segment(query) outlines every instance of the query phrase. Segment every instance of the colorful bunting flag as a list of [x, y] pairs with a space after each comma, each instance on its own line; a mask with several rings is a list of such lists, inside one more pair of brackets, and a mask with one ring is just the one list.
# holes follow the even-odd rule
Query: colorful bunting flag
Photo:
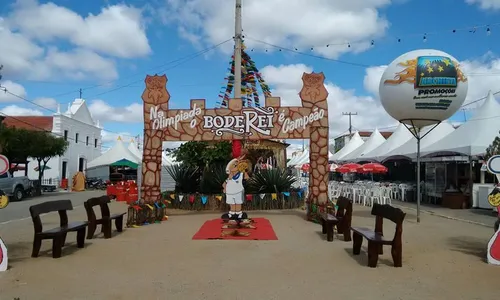
[[248, 201], [252, 201], [253, 197], [253, 195], [249, 194], [246, 195], [246, 200]]
[[173, 200], [175, 200], [175, 194], [170, 194], [170, 198]]
[[217, 195], [215, 198], [217, 199], [215, 200], [221, 201], [222, 200], [222, 196], [221, 195]]
[[180, 202], [182, 202], [184, 195], [179, 195], [178, 197]]
[[276, 193], [272, 193], [271, 197], [273, 201], [274, 200], [277, 200], [277, 194]]
[[207, 202], [208, 198], [208, 197], [209, 196], [203, 195], [201, 197], [201, 201], [204, 206]]
[[195, 195], [189, 195], [189, 201], [192, 205], [194, 203], [195, 199]]
[[263, 198], [264, 200], [265, 195], [266, 194], [259, 194], [259, 195], [262, 201]]

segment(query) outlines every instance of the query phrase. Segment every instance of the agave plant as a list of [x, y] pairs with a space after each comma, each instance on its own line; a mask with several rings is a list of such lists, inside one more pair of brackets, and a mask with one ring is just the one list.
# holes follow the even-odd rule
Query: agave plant
[[222, 185], [228, 176], [225, 171], [225, 167], [221, 165], [213, 165], [207, 167], [204, 169], [200, 183], [200, 190], [202, 193], [211, 194], [221, 193], [223, 189]]
[[175, 182], [175, 191], [182, 193], [190, 193], [195, 192], [199, 184], [199, 179], [198, 168], [185, 165], [174, 165], [166, 167], [167, 171]]
[[248, 186], [249, 190], [255, 193], [278, 193], [290, 190], [296, 179], [293, 175], [289, 174], [286, 169], [274, 168], [276, 169], [263, 170], [259, 173], [255, 173], [248, 181]]

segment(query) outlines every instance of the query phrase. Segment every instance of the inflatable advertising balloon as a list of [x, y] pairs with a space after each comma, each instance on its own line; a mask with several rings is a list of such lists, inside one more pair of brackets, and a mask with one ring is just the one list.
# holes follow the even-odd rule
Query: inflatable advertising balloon
[[461, 69], [457, 59], [442, 51], [429, 49], [422, 49], [406, 53], [395, 59], [383, 73], [379, 87], [380, 101], [387, 113], [400, 122], [419, 128], [429, 125], [438, 123], [450, 117], [457, 112], [466, 99], [468, 88], [468, 81]]

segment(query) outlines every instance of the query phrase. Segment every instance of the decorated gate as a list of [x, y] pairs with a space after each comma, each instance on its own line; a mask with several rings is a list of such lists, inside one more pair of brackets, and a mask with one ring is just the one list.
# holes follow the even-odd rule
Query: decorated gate
[[142, 200], [146, 203], [158, 202], [161, 197], [160, 182], [162, 155], [162, 141], [207, 141], [230, 140], [297, 139], [310, 139], [310, 166], [309, 195], [308, 202], [321, 205], [327, 203], [328, 185], [328, 144], [329, 136], [327, 91], [324, 85], [324, 73], [304, 73], [302, 77], [303, 86], [299, 94], [303, 105], [299, 107], [291, 107], [281, 106], [281, 99], [277, 97], [266, 97], [264, 107], [243, 107], [242, 99], [230, 99], [227, 106], [223, 108], [208, 109], [204, 99], [191, 99], [189, 109], [169, 109], [170, 95], [166, 87], [168, 79], [165, 75], [147, 75], [145, 81], [146, 87], [142, 95], [144, 103], [144, 141], [141, 190]]

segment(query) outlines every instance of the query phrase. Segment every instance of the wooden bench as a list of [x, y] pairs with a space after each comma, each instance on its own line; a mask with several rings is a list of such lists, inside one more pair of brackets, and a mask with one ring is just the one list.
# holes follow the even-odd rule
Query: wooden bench
[[[101, 225], [101, 231], [106, 239], [112, 237], [112, 220], [114, 220], [116, 228], [118, 232], [122, 232], [123, 228], [123, 220], [125, 213], [111, 214], [109, 208], [108, 204], [110, 201], [110, 197], [105, 195], [100, 197], [92, 198], [84, 202], [84, 206], [87, 213], [88, 221], [88, 228], [87, 239], [91, 239], [93, 238], [98, 225]], [[101, 218], [97, 219], [96, 215], [93, 208], [99, 205], [101, 213]]]
[[[374, 203], [371, 213], [372, 215], [376, 216], [375, 226], [375, 230], [371, 230], [366, 228], [355, 227], [351, 227], [353, 234], [353, 255], [360, 255], [363, 237], [368, 240], [368, 266], [374, 268], [377, 266], [378, 256], [383, 253], [383, 245], [391, 245], [391, 252], [394, 264], [394, 267], [402, 267], [402, 225], [406, 214], [400, 209], [387, 205], [382, 205]], [[396, 224], [395, 234], [393, 240], [386, 239], [383, 234], [383, 219], [388, 219]]]
[[353, 201], [345, 197], [338, 197], [337, 204], [338, 208], [336, 212], [335, 216], [328, 213], [323, 213], [320, 220], [322, 227], [322, 233], [327, 235], [327, 241], [333, 241], [334, 231], [335, 225], [338, 233], [344, 235], [344, 241], [351, 241], [351, 236], [350, 231], [352, 216]]
[[[31, 206], [29, 209], [33, 222], [34, 228], [34, 239], [33, 244], [32, 257], [38, 257], [41, 246], [42, 240], [47, 239], [53, 239], [52, 252], [53, 258], [59, 258], [62, 254], [62, 248], [65, 244], [66, 238], [68, 232], [77, 232], [77, 248], [84, 248], [85, 237], [85, 233], [88, 222], [84, 221], [68, 223], [67, 211], [74, 209], [70, 200], [58, 200], [56, 201], [50, 201]], [[55, 228], [44, 231], [40, 216], [39, 215], [57, 211], [58, 211], [60, 220], [60, 227]]]

